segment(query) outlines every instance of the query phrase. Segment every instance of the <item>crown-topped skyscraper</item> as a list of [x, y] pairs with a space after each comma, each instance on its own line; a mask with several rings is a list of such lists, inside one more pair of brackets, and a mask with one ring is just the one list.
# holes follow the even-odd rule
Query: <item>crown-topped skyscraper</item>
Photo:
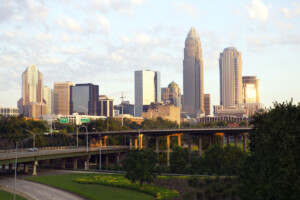
[[184, 94], [183, 111], [189, 115], [194, 118], [204, 113], [204, 91], [203, 68], [203, 63], [201, 43], [200, 38], [195, 28], [193, 26], [189, 32], [185, 41], [184, 55], [183, 66], [183, 84]]

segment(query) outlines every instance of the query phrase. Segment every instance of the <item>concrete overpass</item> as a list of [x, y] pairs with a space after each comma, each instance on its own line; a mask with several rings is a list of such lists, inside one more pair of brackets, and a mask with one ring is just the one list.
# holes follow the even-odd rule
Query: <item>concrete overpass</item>
[[[159, 148], [159, 136], [165, 136], [167, 139], [167, 150], [165, 151], [167, 154], [167, 159], [169, 162], [170, 151], [171, 153], [170, 144], [170, 137], [174, 136], [177, 137], [177, 142], [178, 146], [181, 146], [181, 136], [183, 135], [187, 136], [187, 142], [188, 148], [189, 160], [191, 160], [191, 136], [195, 136], [199, 138], [198, 139], [199, 155], [201, 156], [203, 152], [202, 145], [202, 136], [210, 136], [210, 145], [214, 144], [214, 135], [219, 135], [221, 138], [221, 145], [223, 146], [224, 137], [226, 139], [226, 144], [229, 145], [230, 137], [234, 138], [234, 143], [237, 147], [238, 140], [241, 136], [243, 139], [243, 150], [246, 151], [247, 143], [247, 136], [252, 127], [212, 127], [207, 128], [189, 128], [167, 129], [158, 129], [144, 130], [145, 129], [136, 130], [109, 131], [96, 132], [80, 133], [77, 134], [80, 136], [85, 136], [88, 134], [89, 137], [94, 137], [97, 141], [101, 133], [101, 140], [97, 142], [99, 145], [106, 144], [107, 137], [113, 135], [120, 135], [129, 136], [130, 139], [129, 144], [130, 148], [148, 148], [148, 141], [149, 137], [155, 137], [156, 142], [155, 147], [157, 153], [162, 152]], [[74, 136], [78, 133], [74, 133]]]
[[[13, 150], [1, 151], [0, 154], [0, 165], [2, 165], [2, 169], [6, 169], [6, 165], [8, 165], [8, 169], [11, 170], [16, 161], [16, 154], [18, 159], [17, 170], [20, 171], [22, 165], [25, 172], [28, 172], [28, 166], [32, 165], [33, 176], [37, 174], [36, 169], [37, 165], [42, 163], [42, 161], [46, 161], [49, 166], [53, 167], [54, 160], [60, 160], [61, 168], [64, 169], [66, 168], [66, 163], [67, 159], [72, 160], [73, 169], [77, 169], [78, 165], [78, 160], [83, 158], [85, 165], [85, 169], [89, 169], [91, 159], [99, 166], [99, 162], [100, 148], [94, 148], [78, 147], [80, 148], [72, 147], [48, 147], [44, 148], [41, 148], [37, 151], [33, 152], [29, 152], [28, 149], [19, 149], [17, 153]], [[101, 157], [104, 157], [105, 164], [108, 164], [109, 160], [109, 156], [114, 156], [117, 163], [121, 162], [120, 161], [120, 156], [130, 150], [128, 146], [103, 146], [101, 149]]]

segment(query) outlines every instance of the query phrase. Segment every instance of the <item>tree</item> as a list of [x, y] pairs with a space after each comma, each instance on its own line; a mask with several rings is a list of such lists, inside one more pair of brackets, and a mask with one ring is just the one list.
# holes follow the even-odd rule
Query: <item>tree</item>
[[250, 133], [250, 155], [247, 159], [240, 174], [239, 196], [243, 199], [247, 200], [258, 199], [271, 199], [282, 200], [286, 199], [293, 200], [300, 199], [300, 116], [300, 104], [293, 106], [292, 101], [288, 103], [275, 103], [273, 108], [264, 113], [255, 115], [251, 124], [253, 125], [253, 129]]
[[136, 149], [132, 150], [128, 153], [124, 162], [124, 168], [126, 172], [126, 173], [125, 177], [131, 181], [133, 184], [137, 181], [140, 181], [139, 182], [142, 187], [143, 182], [151, 183], [156, 176], [156, 173], [158, 173], [158, 169], [157, 165], [158, 161], [158, 156], [156, 152], [151, 149], [146, 148], [148, 149], [140, 149], [142, 150]]
[[187, 149], [184, 149], [178, 146], [174, 148], [170, 155], [170, 168], [172, 173], [185, 173], [187, 169], [188, 158], [188, 154]]

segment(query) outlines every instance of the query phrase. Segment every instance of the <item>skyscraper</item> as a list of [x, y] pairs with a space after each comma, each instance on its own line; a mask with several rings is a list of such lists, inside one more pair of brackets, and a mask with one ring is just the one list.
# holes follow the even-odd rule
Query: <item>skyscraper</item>
[[243, 103], [260, 103], [260, 96], [259, 79], [255, 76], [243, 76], [242, 79], [243, 86], [242, 89]]
[[165, 88], [161, 88], [161, 90], [162, 102], [163, 100], [165, 104], [171, 104], [175, 106], [180, 108], [181, 106], [181, 96], [180, 87], [179, 89], [178, 84], [173, 81], [167, 86], [169, 87]]
[[23, 72], [22, 77], [22, 97], [18, 102], [18, 106], [21, 112], [22, 113], [23, 113], [25, 117], [38, 117], [47, 114], [46, 103], [45, 105], [43, 90], [43, 74], [39, 71], [35, 65], [32, 64], [28, 66], [28, 68]]
[[113, 117], [114, 115], [113, 113], [114, 107], [113, 103], [114, 99], [110, 97], [108, 97], [105, 95], [99, 95], [98, 111], [98, 115], [100, 116]]
[[205, 115], [206, 116], [210, 115], [210, 114], [211, 110], [210, 112], [211, 105], [210, 94], [204, 94], [204, 101]]
[[43, 88], [44, 99], [46, 103], [47, 107], [47, 114], [50, 114], [48, 115], [52, 114], [52, 103], [51, 98], [52, 100], [51, 95], [51, 89], [49, 87], [45, 86]]
[[99, 100], [99, 87], [100, 86], [89, 83], [85, 83], [87, 84], [76, 84], [75, 86], [71, 86], [70, 111], [70, 113], [75, 113], [93, 115], [97, 115], [99, 112], [98, 108]]
[[143, 106], [145, 105], [149, 105], [153, 102], [160, 102], [161, 100], [161, 95], [160, 76], [160, 72], [154, 71], [147, 70], [143, 71], [135, 71], [135, 116], [136, 116], [140, 117], [143, 110]]
[[184, 94], [183, 111], [190, 115], [192, 117], [196, 117], [204, 113], [204, 91], [203, 68], [203, 63], [201, 43], [200, 38], [197, 32], [193, 26], [189, 32], [185, 41], [184, 55], [183, 66], [183, 89]]
[[54, 114], [59, 115], [57, 114], [66, 115], [72, 114], [70, 111], [70, 98], [71, 94], [70, 87], [75, 85], [74, 84], [74, 83], [67, 81], [69, 82], [58, 82], [54, 83]]
[[241, 103], [242, 103], [242, 56], [240, 51], [239, 53], [235, 47], [229, 47], [224, 49], [223, 53], [220, 53], [219, 63], [220, 77], [220, 105], [223, 105], [224, 108], [228, 108], [232, 106], [235, 106]]

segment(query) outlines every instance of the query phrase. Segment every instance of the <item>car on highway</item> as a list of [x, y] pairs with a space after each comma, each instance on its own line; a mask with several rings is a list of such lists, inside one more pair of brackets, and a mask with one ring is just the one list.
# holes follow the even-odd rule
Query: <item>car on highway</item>
[[30, 152], [34, 152], [38, 151], [38, 148], [29, 148], [28, 151]]

